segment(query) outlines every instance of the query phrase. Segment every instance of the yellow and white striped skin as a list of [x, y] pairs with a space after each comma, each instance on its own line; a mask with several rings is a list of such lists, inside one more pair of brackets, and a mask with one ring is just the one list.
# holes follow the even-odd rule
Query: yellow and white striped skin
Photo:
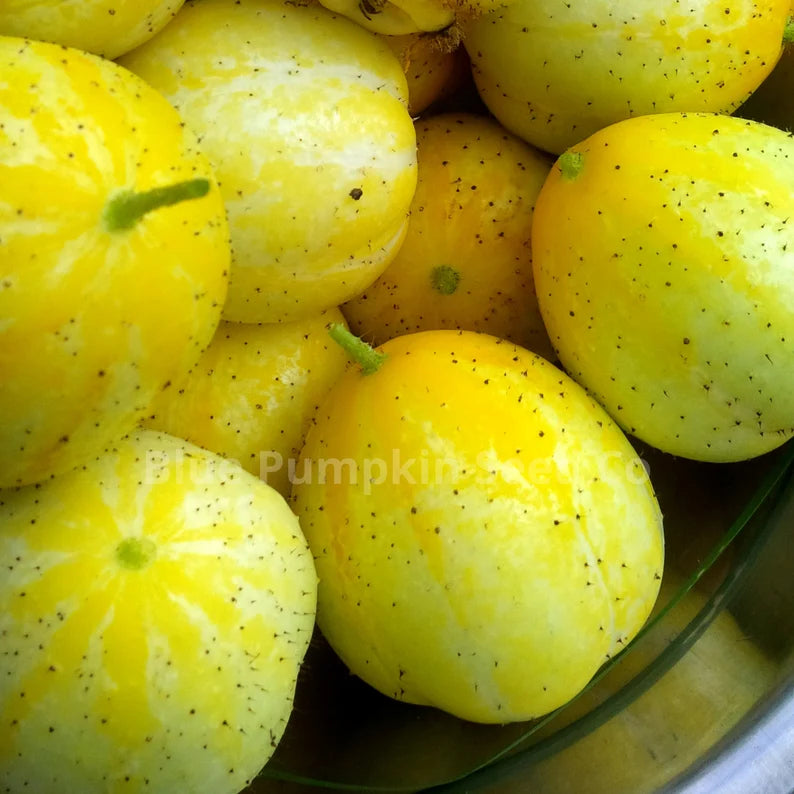
[[[0, 487], [35, 482], [82, 464], [135, 426], [159, 388], [191, 367], [210, 340], [219, 320], [227, 286], [230, 255], [224, 207], [209, 164], [174, 109], [139, 78], [110, 61], [56, 45], [0, 36], [0, 391]], [[108, 203], [126, 190], [144, 191], [200, 177], [211, 184], [207, 196], [149, 212], [131, 229], [109, 230], [104, 215]]]
[[3, 0], [0, 4], [0, 35], [14, 36], [52, 42], [80, 49], [112, 59], [138, 46], [158, 32], [180, 9], [185, 0]]
[[524, 720], [550, 711], [577, 694], [608, 656], [620, 650], [645, 621], [657, 596], [663, 565], [662, 519], [645, 469], [623, 433], [580, 387], [541, 357], [488, 335], [462, 331], [434, 331], [397, 337], [378, 349], [388, 356], [373, 375], [351, 366], [323, 404], [307, 436], [293, 489], [293, 504], [315, 558], [319, 577], [318, 627], [352, 671], [385, 694], [409, 702], [436, 706], [464, 719], [490, 723]]
[[227, 320], [250, 322], [288, 321], [317, 314], [359, 293], [381, 273], [402, 241], [416, 181], [415, 133], [407, 108], [407, 82], [396, 56], [376, 36], [318, 6], [303, 6], [278, 0], [190, 0], [165, 31], [120, 61], [164, 93], [198, 135], [217, 172], [230, 220], [233, 254], [230, 289], [224, 315]]
[[767, 453], [794, 436], [794, 226], [794, 139], [775, 127], [719, 114], [670, 113], [625, 120], [599, 131], [561, 156], [544, 184], [536, 204], [532, 230], [533, 264], [538, 301], [551, 340], [566, 370], [600, 402], [628, 433], [670, 454], [710, 462], [738, 461]]
[[235, 794], [263, 767], [281, 736], [291, 709], [297, 674], [314, 627], [316, 576], [306, 542], [288, 505], [273, 489], [230, 462], [169, 436], [145, 431], [119, 442], [113, 451], [84, 468], [38, 486], [4, 491], [0, 497], [0, 638], [0, 790], [44, 794], [115, 794], [122, 792]]
[[480, 331], [504, 338], [551, 359], [555, 356], [541, 317], [534, 289], [530, 240], [533, 207], [553, 160], [509, 133], [493, 119], [470, 114], [444, 113], [417, 121], [418, 183], [412, 206], [407, 238], [387, 270], [364, 292], [342, 307], [353, 331], [375, 345], [399, 334], [446, 328]]
[[558, 154], [606, 126], [623, 119], [652, 113], [710, 111], [729, 113], [746, 100], [772, 70], [782, 51], [782, 39], [791, 0], [693, 0], [685, 4], [675, 0], [632, 0], [616, 6], [613, 0], [563, 3], [558, 0], [516, 0], [509, 7], [480, 17], [465, 26], [464, 43], [471, 57], [474, 78], [483, 101], [506, 128], [540, 148]]
[[314, 411], [348, 364], [347, 356], [328, 334], [328, 323], [344, 323], [341, 311], [334, 309], [320, 315], [291, 323], [253, 324], [223, 322], [193, 371], [157, 396], [144, 423], [148, 427], [172, 434], [236, 461], [248, 471], [259, 476], [285, 496], [289, 495], [289, 460], [296, 461]]

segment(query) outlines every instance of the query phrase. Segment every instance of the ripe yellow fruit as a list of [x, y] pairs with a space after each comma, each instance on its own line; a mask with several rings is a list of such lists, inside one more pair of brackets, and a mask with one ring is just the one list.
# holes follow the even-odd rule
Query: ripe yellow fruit
[[606, 658], [624, 646], [646, 620], [658, 592], [663, 564], [662, 518], [643, 465], [621, 431], [578, 385], [542, 358], [491, 336], [468, 332], [438, 331], [400, 336], [383, 345], [368, 374], [351, 367], [333, 389], [309, 431], [293, 488], [293, 503], [312, 550], [319, 574], [318, 626], [351, 670], [383, 693], [408, 702], [432, 705], [469, 720], [497, 723], [528, 719], [554, 709], [579, 692]]
[[794, 265], [794, 197], [794, 138], [774, 127], [718, 114], [672, 114], [649, 115], [611, 125], [565, 153], [550, 174], [537, 201], [532, 231], [533, 263], [539, 304], [552, 341], [566, 370], [590, 391], [627, 432], [664, 451], [697, 460], [724, 462], [754, 457], [778, 447], [794, 434]]
[[324, 6], [335, 12], [346, 16], [365, 28], [374, 32], [387, 35], [403, 35], [415, 33], [426, 33], [454, 31], [454, 35], [459, 39], [457, 24], [462, 20], [474, 18], [506, 5], [513, 0], [320, 0]]
[[129, 3], [122, 0], [4, 0], [0, 6], [0, 35], [15, 36], [46, 41], [77, 48], [112, 59], [138, 46], [156, 34], [180, 9], [185, 0], [135, 0]]
[[465, 27], [464, 43], [472, 59], [473, 74], [483, 100], [506, 128], [544, 150], [559, 153], [608, 125], [629, 117], [675, 111], [730, 111], [738, 107], [764, 80], [780, 57], [785, 24], [789, 11], [789, 0], [700, 0], [688, 4], [673, 0], [632, 0], [618, 6], [611, 0], [564, 2], [557, 0], [517, 0], [508, 7], [476, 19]]
[[399, 334], [425, 330], [460, 329], [484, 332], [515, 342], [550, 359], [554, 355], [540, 315], [534, 289], [530, 240], [533, 206], [553, 162], [488, 118], [466, 114], [442, 114], [417, 122], [418, 178], [406, 239], [394, 260], [375, 283], [342, 308], [354, 332], [377, 345]]
[[[0, 36], [0, 362], [0, 487], [34, 482], [82, 464], [134, 427], [159, 389], [191, 368], [214, 334], [226, 293], [230, 254], [224, 208], [210, 166], [174, 109], [139, 78], [108, 60], [51, 44]], [[207, 196], [153, 209], [167, 199], [195, 197], [208, 190]]]
[[284, 496], [290, 494], [289, 474], [296, 461], [314, 411], [348, 364], [346, 355], [328, 336], [327, 325], [344, 321], [340, 311], [335, 309], [321, 315], [293, 323], [257, 325], [222, 322], [209, 347], [191, 373], [157, 396], [145, 423], [147, 427], [170, 433], [237, 462], [248, 471], [264, 479]]
[[229, 216], [234, 256], [225, 319], [246, 322], [288, 321], [316, 315], [359, 293], [382, 272], [402, 241], [416, 181], [415, 133], [407, 108], [407, 85], [401, 66], [387, 45], [374, 35], [316, 5], [305, 6], [278, 0], [203, 0], [187, 3], [176, 19], [156, 37], [121, 60], [167, 96], [198, 135], [217, 172]]
[[398, 36], [384, 34], [383, 39], [395, 53], [403, 67], [408, 85], [408, 110], [412, 117], [417, 117], [434, 103], [447, 97], [470, 78], [470, 70], [468, 58], [462, 45], [450, 50], [436, 37], [420, 33], [415, 33]]
[[330, 10], [345, 16], [367, 29], [377, 33], [388, 35], [403, 35], [418, 32], [429, 32], [442, 30], [454, 22], [455, 14], [448, 4], [437, 0], [321, 0], [322, 4]]
[[304, 537], [287, 504], [273, 489], [229, 462], [177, 439], [146, 431], [119, 442], [114, 450], [84, 468], [43, 484], [0, 494], [0, 638], [0, 790], [16, 792], [102, 794], [109, 791], [208, 794], [235, 794], [251, 780], [273, 752], [291, 711], [297, 673], [313, 630], [317, 579]]

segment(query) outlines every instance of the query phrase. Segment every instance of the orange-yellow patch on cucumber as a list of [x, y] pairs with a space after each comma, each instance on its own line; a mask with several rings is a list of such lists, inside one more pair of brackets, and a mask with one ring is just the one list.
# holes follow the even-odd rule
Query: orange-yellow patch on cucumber
[[445, 37], [422, 33], [413, 33], [401, 36], [387, 35], [382, 38], [395, 53], [403, 66], [408, 86], [408, 108], [411, 116], [416, 117], [438, 101], [450, 95], [470, 77], [468, 59], [462, 46], [448, 44]]
[[417, 121], [418, 177], [406, 238], [399, 252], [378, 280], [342, 308], [353, 330], [377, 345], [401, 333], [448, 328], [480, 331], [508, 339], [550, 358], [553, 354], [538, 308], [534, 290], [530, 236], [534, 203], [551, 166], [551, 159], [511, 134], [493, 120], [465, 113], [448, 113]]
[[215, 331], [226, 294], [230, 256], [224, 207], [210, 166], [175, 110], [139, 78], [113, 63], [70, 48], [0, 36], [0, 240], [0, 415], [0, 487], [34, 482], [65, 471], [88, 460], [134, 426], [160, 387], [191, 368]]
[[259, 771], [279, 741], [291, 709], [297, 673], [313, 628], [317, 576], [295, 516], [278, 493], [235, 465], [172, 437], [145, 431], [119, 442], [114, 450], [82, 469], [38, 486], [6, 491], [0, 496], [0, 634], [3, 640], [0, 670], [0, 786], [3, 790], [92, 794], [109, 791], [236, 793]]
[[157, 395], [144, 425], [177, 436], [236, 461], [248, 471], [262, 478], [284, 495], [288, 495], [290, 468], [294, 466], [314, 411], [345, 367], [348, 358], [327, 336], [327, 324], [344, 322], [341, 311], [334, 309], [321, 315], [291, 323], [258, 325], [223, 322], [193, 371]]
[[[700, 460], [725, 461], [754, 457], [777, 447], [794, 433], [794, 241], [792, 185], [794, 181], [794, 139], [779, 130], [758, 123], [715, 114], [660, 114], [619, 122], [592, 136], [562, 156], [543, 187], [536, 206], [532, 235], [537, 295], [550, 337], [566, 370], [593, 394], [626, 431], [667, 452]], [[581, 164], [574, 179], [565, 176], [573, 159]]]
[[579, 692], [604, 660], [624, 646], [646, 619], [658, 591], [663, 559], [662, 520], [644, 466], [618, 427], [573, 381], [539, 356], [491, 336], [468, 332], [440, 331], [400, 336], [381, 346], [366, 372], [350, 367], [322, 406], [306, 439], [292, 500], [314, 555], [320, 578], [318, 620], [323, 633], [351, 670], [381, 691], [397, 699], [439, 707], [465, 719], [495, 723], [527, 719], [551, 710]]
[[233, 251], [230, 289], [223, 316], [231, 322], [282, 322], [310, 317], [335, 306], [363, 290], [383, 271], [402, 241], [407, 223], [407, 213], [416, 183], [415, 131], [407, 110], [407, 80], [395, 55], [381, 39], [319, 6], [271, 0], [203, 0], [187, 3], [177, 17], [156, 37], [120, 60], [170, 99], [201, 139], [201, 144], [216, 169], [229, 218]]

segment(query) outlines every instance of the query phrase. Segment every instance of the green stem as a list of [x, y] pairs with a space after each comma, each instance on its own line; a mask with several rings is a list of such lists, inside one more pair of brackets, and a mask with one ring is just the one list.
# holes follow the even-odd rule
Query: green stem
[[123, 568], [131, 570], [141, 570], [147, 567], [153, 560], [156, 555], [156, 545], [148, 538], [129, 537], [121, 541], [116, 548], [116, 557], [117, 561]]
[[205, 196], [211, 187], [208, 179], [198, 178], [163, 187], [141, 192], [127, 190], [117, 193], [106, 205], [103, 218], [105, 227], [109, 232], [132, 229], [144, 215], [156, 209]]
[[458, 287], [461, 278], [460, 273], [448, 265], [440, 265], [432, 269], [430, 278], [432, 287], [438, 292], [444, 295], [451, 295], [455, 293]]
[[569, 151], [564, 152], [559, 158], [558, 162], [563, 178], [569, 180], [575, 179], [581, 171], [584, 164], [584, 157], [583, 152]]
[[385, 353], [380, 352], [348, 330], [345, 326], [339, 323], [334, 323], [329, 326], [328, 332], [332, 339], [343, 348], [350, 358], [360, 366], [362, 374], [369, 375], [377, 372], [387, 357]]
[[784, 30], [783, 39], [783, 44], [790, 44], [794, 43], [794, 16], [790, 16], [787, 20]]

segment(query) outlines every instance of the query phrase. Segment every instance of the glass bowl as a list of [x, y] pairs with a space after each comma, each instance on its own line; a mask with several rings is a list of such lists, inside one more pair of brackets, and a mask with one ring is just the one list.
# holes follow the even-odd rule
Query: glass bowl
[[638, 451], [648, 465], [665, 519], [666, 563], [661, 593], [654, 612], [641, 633], [622, 653], [609, 661], [577, 698], [541, 720], [502, 726], [479, 725], [462, 721], [431, 708], [402, 704], [384, 697], [350, 674], [317, 633], [299, 679], [294, 714], [276, 753], [246, 794], [297, 794], [325, 789], [367, 792], [449, 792], [635, 794], [660, 791], [789, 793], [794, 787], [794, 548], [791, 537], [794, 526], [794, 443], [748, 462], [718, 465], [690, 462], [638, 445]]

